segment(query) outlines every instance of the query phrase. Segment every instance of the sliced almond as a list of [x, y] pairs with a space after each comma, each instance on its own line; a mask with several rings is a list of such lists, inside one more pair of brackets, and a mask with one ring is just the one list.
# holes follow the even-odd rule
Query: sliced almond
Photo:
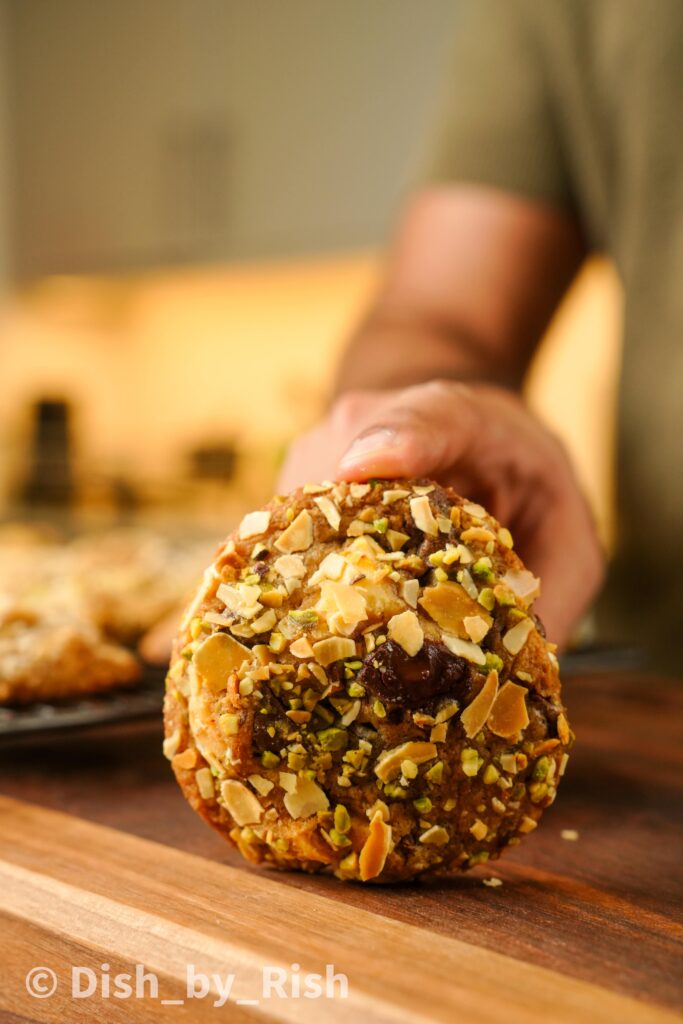
[[[347, 565], [346, 561], [342, 556], [335, 552], [331, 552], [322, 560], [314, 576], [334, 580], [338, 580], [342, 575]], [[311, 578], [311, 584], [315, 585], [313, 575]]]
[[327, 497], [319, 497], [314, 499], [314, 503], [316, 504], [332, 529], [338, 532], [341, 520], [341, 515], [339, 510], [331, 499]]
[[251, 618], [258, 614], [262, 607], [259, 601], [261, 591], [259, 586], [242, 583], [234, 584], [221, 583], [217, 589], [216, 596], [232, 612], [246, 618]]
[[291, 817], [295, 819], [306, 818], [321, 811], [326, 810], [329, 806], [329, 800], [323, 789], [314, 781], [302, 776], [296, 776], [296, 784], [292, 792], [287, 792], [284, 798], [284, 804]]
[[356, 653], [356, 646], [354, 641], [350, 638], [338, 637], [330, 637], [317, 642], [313, 646], [313, 652], [316, 660], [321, 666], [326, 666], [336, 661], [354, 657]]
[[488, 718], [488, 727], [495, 734], [503, 738], [512, 738], [524, 729], [530, 723], [526, 703], [527, 689], [509, 681], [500, 688]]
[[454, 654], [478, 665], [484, 665], [486, 662], [486, 657], [482, 649], [476, 644], [470, 641], [463, 640], [458, 637], [448, 635], [444, 633], [442, 639], [447, 648]]
[[503, 646], [514, 656], [520, 652], [526, 643], [528, 638], [534, 627], [533, 622], [529, 617], [521, 620], [505, 633], [502, 639]]
[[392, 834], [391, 826], [384, 821], [381, 810], [377, 810], [371, 819], [367, 838], [360, 852], [359, 861], [360, 877], [362, 881], [367, 881], [378, 876], [382, 871], [391, 848]]
[[313, 522], [308, 510], [304, 509], [280, 535], [274, 543], [275, 548], [287, 554], [308, 549], [313, 541]]
[[240, 827], [260, 822], [263, 812], [263, 808], [254, 794], [242, 783], [236, 780], [225, 780], [221, 785], [221, 796], [228, 811], [235, 822]]
[[419, 581], [416, 579], [409, 579], [403, 581], [401, 585], [401, 595], [404, 601], [412, 608], [416, 608], [419, 592]]
[[198, 791], [203, 800], [213, 800], [215, 797], [215, 792], [214, 779], [210, 769], [207, 767], [199, 768], [195, 773], [195, 779]]
[[449, 835], [446, 829], [442, 826], [434, 825], [428, 829], [419, 836], [419, 842], [428, 845], [445, 846], [449, 841]]
[[527, 569], [520, 570], [508, 570], [502, 578], [502, 582], [508, 585], [513, 592], [522, 600], [527, 608], [540, 594], [540, 581]]
[[462, 712], [461, 719], [466, 735], [470, 739], [477, 735], [486, 723], [498, 693], [498, 672], [494, 670], [489, 672], [482, 688], [474, 699]]
[[471, 527], [461, 532], [461, 540], [466, 544], [473, 542], [477, 542], [485, 544], [496, 539], [494, 533], [483, 527]]
[[269, 527], [271, 512], [266, 510], [247, 513], [243, 518], [240, 524], [238, 534], [240, 539], [247, 539], [265, 533]]
[[307, 659], [314, 657], [314, 652], [309, 640], [305, 637], [301, 637], [291, 643], [289, 649], [291, 654], [298, 658]]
[[364, 594], [356, 587], [352, 585], [328, 580], [324, 580], [320, 586], [321, 595], [319, 600], [315, 606], [315, 610], [325, 616], [331, 632], [349, 636], [367, 617], [367, 603]]
[[193, 768], [197, 762], [197, 750], [193, 747], [189, 747], [181, 753], [175, 755], [172, 759], [172, 765], [174, 769], [182, 769], [187, 770]]
[[254, 633], [257, 634], [263, 633], [273, 629], [277, 622], [277, 617], [275, 611], [271, 608], [255, 619], [251, 623], [251, 627]]
[[437, 522], [434, 516], [427, 495], [421, 495], [410, 500], [410, 504], [411, 514], [416, 526], [425, 533], [432, 536], [437, 536], [439, 532]]
[[348, 711], [343, 714], [340, 720], [340, 724], [345, 727], [355, 721], [359, 714], [361, 709], [361, 704], [360, 700], [354, 700]]
[[205, 640], [196, 651], [193, 657], [193, 662], [198, 675], [202, 681], [214, 692], [226, 688], [229, 675], [238, 670], [244, 661], [249, 661], [252, 655], [249, 649], [240, 643], [227, 633], [214, 633]]
[[382, 500], [384, 505], [389, 505], [409, 496], [411, 492], [403, 489], [388, 489], [383, 492]]
[[492, 619], [482, 609], [478, 602], [468, 595], [462, 585], [451, 581], [438, 583], [434, 586], [425, 588], [419, 603], [443, 630], [466, 639], [468, 635], [464, 622], [465, 618], [481, 618], [487, 627], [487, 632], [491, 625]]
[[302, 490], [304, 494], [308, 495], [325, 493], [333, 489], [333, 483], [329, 481], [321, 484], [313, 483], [308, 483], [303, 486]]
[[467, 502], [463, 504], [462, 509], [467, 513], [473, 517], [481, 519], [486, 517], [486, 510], [479, 504], [471, 502]]
[[463, 619], [463, 625], [466, 632], [471, 640], [476, 643], [480, 643], [484, 638], [488, 632], [490, 627], [490, 621], [488, 621], [480, 614], [472, 616], [465, 616]]
[[564, 746], [570, 741], [570, 732], [567, 720], [564, 714], [560, 713], [557, 720], [557, 733], [560, 741]]
[[172, 760], [176, 754], [180, 743], [180, 732], [177, 728], [172, 734], [164, 739], [162, 747], [164, 756], [167, 760]]
[[303, 559], [298, 555], [282, 555], [274, 561], [273, 566], [278, 573], [284, 578], [303, 578], [306, 573], [306, 568]]
[[371, 488], [371, 485], [366, 483], [352, 483], [350, 486], [350, 493], [352, 498], [359, 499], [368, 494]]
[[266, 778], [262, 775], [250, 775], [248, 781], [250, 786], [253, 786], [259, 796], [268, 796], [275, 783]]
[[430, 732], [430, 741], [434, 743], [440, 743], [445, 741], [448, 729], [448, 721], [443, 721], [433, 726]]
[[387, 782], [400, 773], [401, 763], [406, 760], [410, 760], [418, 765], [437, 757], [437, 748], [434, 743], [423, 741], [409, 741], [382, 753], [378, 758], [374, 768], [375, 773], [383, 782]]
[[394, 530], [388, 529], [385, 535], [392, 551], [400, 551], [410, 539], [410, 535]]
[[404, 612], [393, 616], [388, 623], [388, 636], [394, 641], [411, 657], [417, 654], [422, 648], [424, 641], [424, 633], [420, 625], [418, 617], [414, 611], [407, 610]]

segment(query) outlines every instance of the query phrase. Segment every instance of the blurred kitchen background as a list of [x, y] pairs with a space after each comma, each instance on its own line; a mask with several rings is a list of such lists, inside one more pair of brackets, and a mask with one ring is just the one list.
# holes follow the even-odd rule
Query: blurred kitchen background
[[[127, 520], [191, 522], [204, 531], [222, 533], [244, 509], [268, 499], [287, 440], [313, 422], [325, 406], [336, 359], [380, 272], [383, 245], [402, 195], [419, 174], [437, 129], [457, 0], [287, 0], [0, 0], [0, 520], [44, 516], [47, 508], [82, 524]], [[568, 443], [608, 544], [612, 525], [612, 428], [622, 300], [612, 267], [594, 260], [586, 268], [556, 318], [527, 381], [531, 403]]]

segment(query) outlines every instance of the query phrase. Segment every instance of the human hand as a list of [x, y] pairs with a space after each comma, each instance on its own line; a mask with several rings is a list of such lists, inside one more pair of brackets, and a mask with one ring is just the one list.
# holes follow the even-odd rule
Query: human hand
[[535, 607], [544, 623], [549, 638], [562, 646], [600, 587], [604, 572], [604, 560], [592, 516], [561, 443], [531, 415], [519, 398], [508, 391], [488, 385], [435, 381], [400, 390], [347, 392], [336, 401], [326, 419], [291, 445], [278, 484], [282, 493], [308, 482], [326, 479], [363, 480], [374, 477], [430, 477], [481, 504], [512, 532], [516, 549], [529, 569], [542, 579], [542, 593]]

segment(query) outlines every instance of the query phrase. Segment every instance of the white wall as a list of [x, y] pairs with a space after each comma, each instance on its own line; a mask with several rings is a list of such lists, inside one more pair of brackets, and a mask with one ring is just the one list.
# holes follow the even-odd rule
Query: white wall
[[7, 51], [7, 0], [0, 0], [0, 301], [4, 295], [9, 271], [9, 220], [8, 216], [9, 200], [9, 113], [10, 108], [9, 95], [9, 81]]
[[102, 269], [220, 258], [248, 258], [345, 249], [377, 243], [386, 231], [393, 208], [421, 150], [447, 58], [457, 0], [99, 0], [11, 0], [13, 61], [16, 101], [18, 266], [21, 272]]

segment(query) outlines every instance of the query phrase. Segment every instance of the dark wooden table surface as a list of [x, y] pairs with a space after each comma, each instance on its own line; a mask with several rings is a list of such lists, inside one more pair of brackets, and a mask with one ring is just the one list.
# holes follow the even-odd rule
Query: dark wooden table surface
[[[634, 1006], [633, 1021], [673, 1019], [668, 1012], [682, 1009], [683, 893], [682, 888], [683, 684], [643, 674], [622, 672], [593, 674], [566, 680], [565, 694], [578, 739], [556, 804], [547, 811], [540, 829], [521, 846], [500, 861], [448, 883], [427, 883], [391, 888], [363, 888], [323, 878], [290, 874], [266, 875], [272, 898], [323, 899], [341, 914], [351, 909], [430, 933], [437, 941], [458, 942], [529, 965], [572, 980], [585, 996], [583, 1020], [626, 1020], [625, 1007]], [[0, 794], [55, 810], [203, 858], [208, 873], [219, 863], [227, 865], [246, 887], [264, 876], [245, 865], [184, 803], [160, 751], [160, 727], [154, 721], [37, 742], [0, 751]], [[22, 867], [22, 828], [26, 828], [26, 848], [34, 844], [36, 823], [22, 817], [20, 806], [6, 802], [0, 809], [0, 858]], [[42, 1004], [6, 994], [24, 983], [23, 978], [7, 978], [0, 988], [0, 1021], [52, 1020]], [[455, 994], [452, 1021], [493, 1019], [471, 1007], [461, 1018]], [[154, 846], [131, 846], [131, 857], [150, 858], [149, 873], [155, 874]], [[424, 1020], [444, 1019], [439, 1000], [421, 1006]], [[49, 817], [46, 826], [59, 839], [62, 819]], [[5, 906], [8, 936], [16, 922], [11, 903]], [[420, 949], [414, 956], [428, 984], [431, 964], [420, 962]], [[509, 1021], [532, 1019], [510, 1005]], [[483, 878], [501, 877], [500, 888], [484, 887]], [[562, 838], [563, 830], [577, 830], [576, 842]], [[544, 1019], [567, 1019], [558, 1008]], [[625, 997], [602, 1005], [600, 995]], [[158, 1019], [131, 1015], [126, 1020]]]

